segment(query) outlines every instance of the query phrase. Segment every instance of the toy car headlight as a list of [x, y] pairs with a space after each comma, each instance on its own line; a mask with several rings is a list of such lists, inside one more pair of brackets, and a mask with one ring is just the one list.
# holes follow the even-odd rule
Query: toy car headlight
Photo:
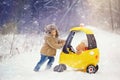
[[90, 55], [94, 55], [94, 52], [92, 51], [91, 50]]

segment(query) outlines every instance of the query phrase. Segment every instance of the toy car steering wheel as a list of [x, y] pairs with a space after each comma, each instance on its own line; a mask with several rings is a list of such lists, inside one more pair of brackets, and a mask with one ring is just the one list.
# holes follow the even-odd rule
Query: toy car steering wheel
[[75, 53], [75, 51], [73, 47], [71, 46], [69, 46], [69, 50], [74, 53]]

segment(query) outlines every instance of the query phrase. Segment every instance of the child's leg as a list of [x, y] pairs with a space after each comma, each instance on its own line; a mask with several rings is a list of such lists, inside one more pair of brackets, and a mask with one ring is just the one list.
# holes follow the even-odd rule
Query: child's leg
[[46, 56], [41, 54], [41, 58], [39, 62], [37, 64], [34, 69], [34, 71], [39, 71], [40, 68], [43, 63], [45, 63], [45, 61], [49, 58]]
[[46, 69], [50, 69], [54, 61], [54, 57], [48, 57], [49, 61], [48, 61]]

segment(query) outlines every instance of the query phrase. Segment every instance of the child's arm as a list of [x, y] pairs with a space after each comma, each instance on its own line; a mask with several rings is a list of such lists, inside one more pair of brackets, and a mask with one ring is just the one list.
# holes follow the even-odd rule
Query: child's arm
[[62, 43], [56, 43], [54, 39], [50, 38], [48, 38], [47, 41], [48, 45], [55, 49], [58, 49], [62, 48], [64, 44]]
[[59, 38], [58, 43], [64, 43], [64, 45], [66, 41], [61, 39], [60, 40]]

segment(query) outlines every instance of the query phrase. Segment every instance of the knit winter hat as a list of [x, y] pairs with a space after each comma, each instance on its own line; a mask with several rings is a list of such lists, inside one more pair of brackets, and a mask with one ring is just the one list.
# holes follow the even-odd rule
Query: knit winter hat
[[59, 35], [57, 27], [55, 24], [51, 24], [47, 25], [44, 29], [47, 34], [50, 34], [52, 30], [56, 30], [57, 34], [56, 32], [56, 37], [60, 36]]
[[53, 30], [57, 30], [57, 28], [55, 24], [50, 24], [48, 25], [44, 28], [44, 29], [46, 33], [49, 33]]

